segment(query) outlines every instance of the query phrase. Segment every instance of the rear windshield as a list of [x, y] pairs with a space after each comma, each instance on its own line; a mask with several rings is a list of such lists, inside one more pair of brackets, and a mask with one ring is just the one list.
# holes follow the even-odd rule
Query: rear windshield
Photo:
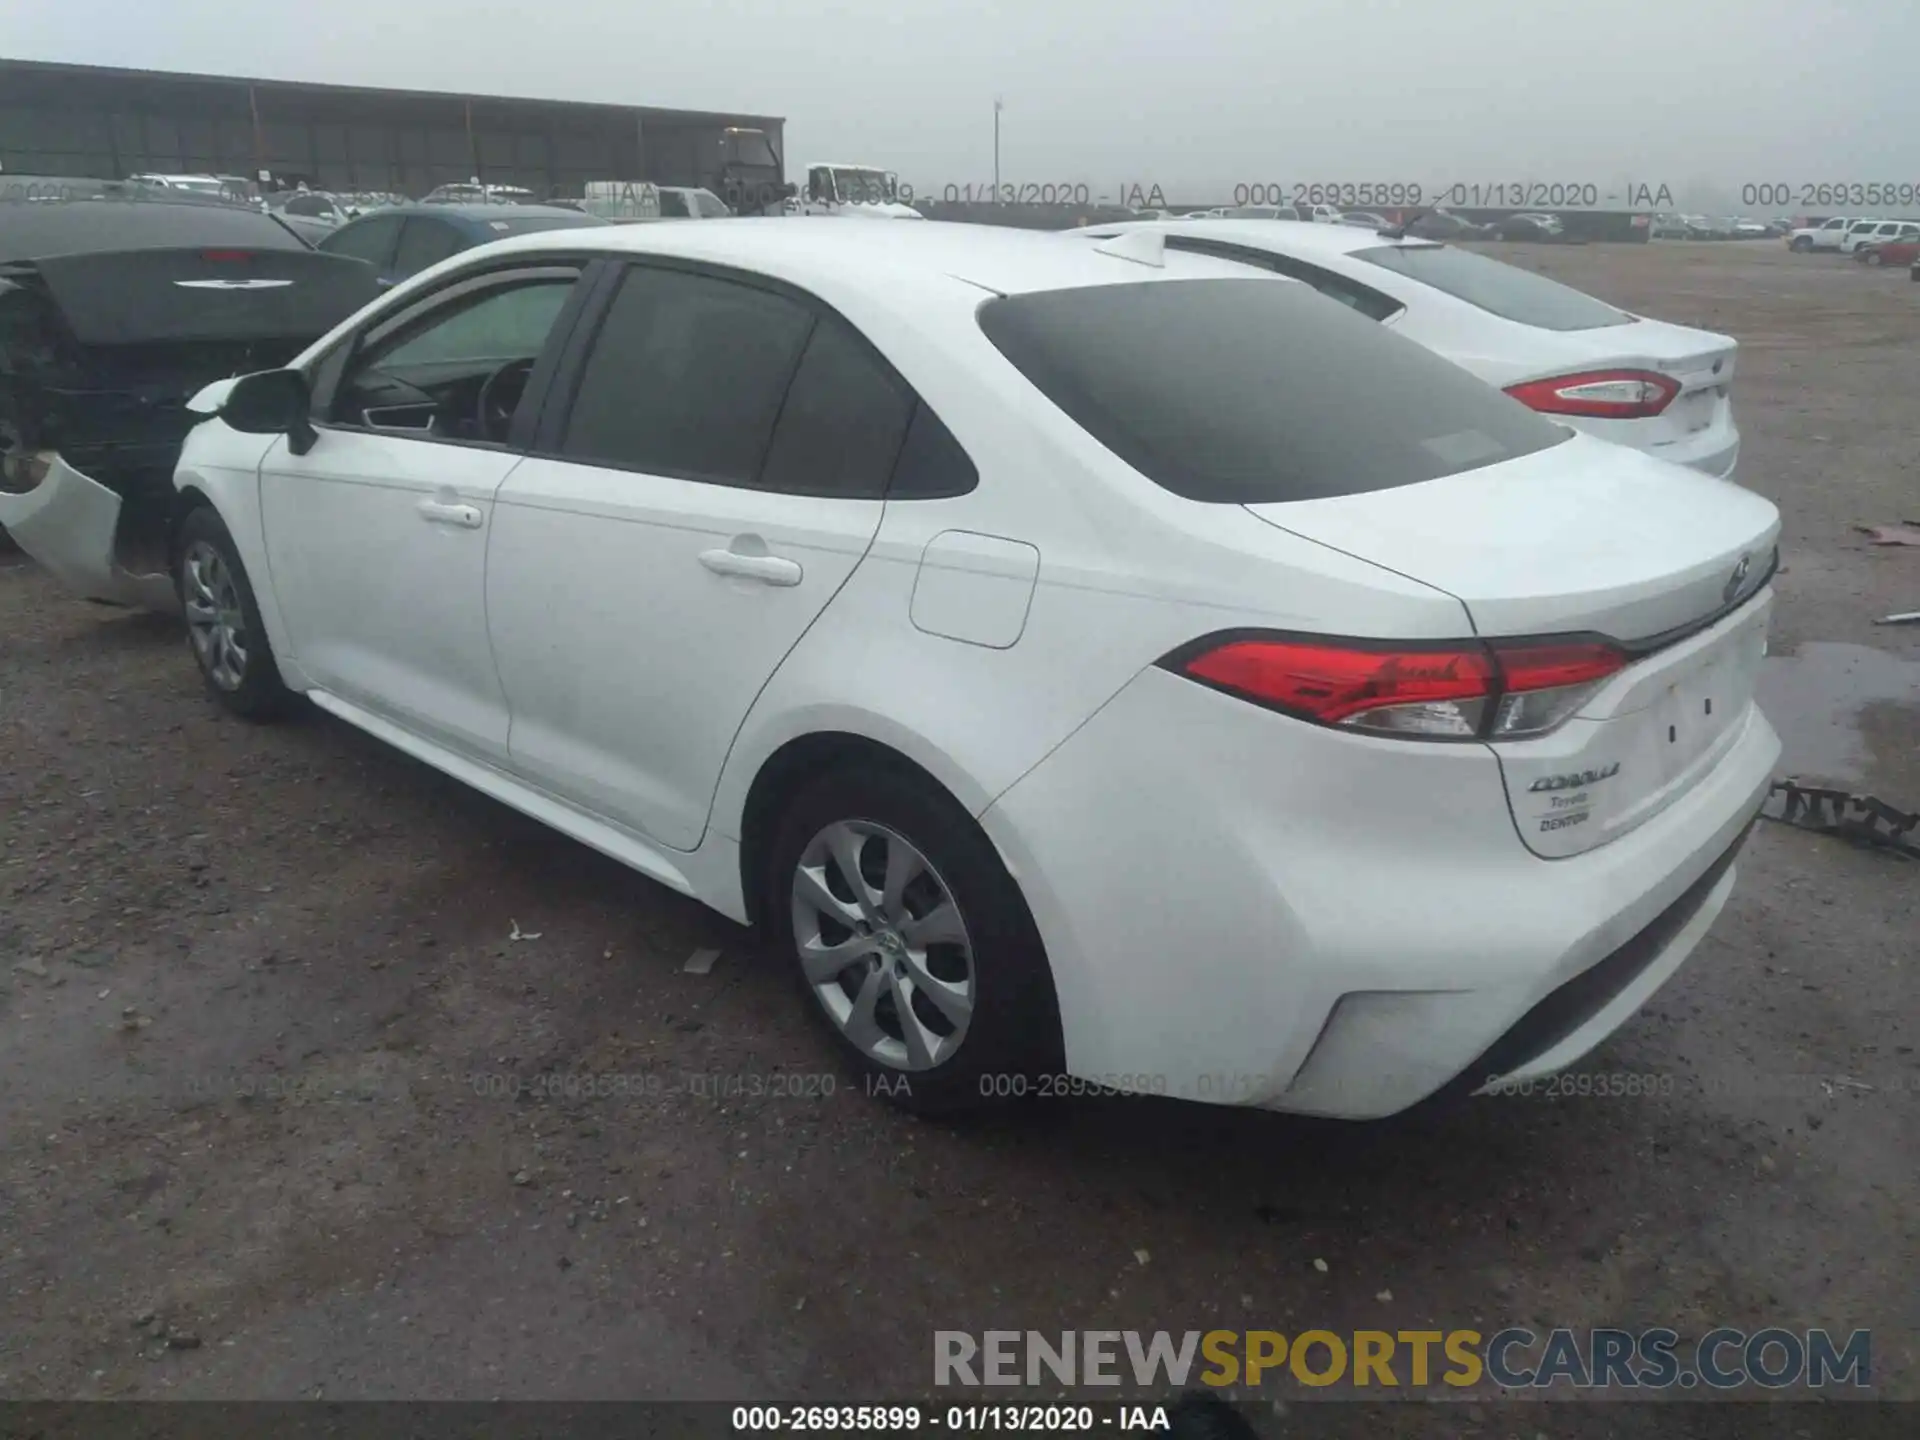
[[199, 246], [294, 250], [310, 248], [277, 220], [255, 209], [233, 205], [159, 199], [79, 199], [0, 203], [0, 260], [33, 260], [56, 255]]
[[1395, 488], [1486, 466], [1552, 447], [1571, 435], [1450, 362], [1298, 282], [1271, 278], [1154, 281], [1007, 296], [987, 302], [977, 314], [988, 339], [1049, 399], [1108, 449], [1160, 486], [1196, 502], [1253, 504], [1315, 499]]
[[1395, 246], [1356, 250], [1353, 257], [1424, 283], [1501, 317], [1544, 329], [1567, 331], [1594, 329], [1633, 323], [1635, 318], [1582, 293], [1532, 272], [1468, 251], [1442, 246]]

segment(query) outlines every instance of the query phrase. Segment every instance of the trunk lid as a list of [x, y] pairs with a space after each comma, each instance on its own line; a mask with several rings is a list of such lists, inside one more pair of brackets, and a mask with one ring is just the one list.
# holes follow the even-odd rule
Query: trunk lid
[[379, 294], [372, 268], [360, 260], [303, 249], [253, 248], [237, 244], [50, 256], [30, 263], [76, 342], [85, 347], [301, 340], [310, 343]]
[[1660, 447], [1693, 441], [1704, 432], [1732, 425], [1731, 391], [1737, 359], [1738, 344], [1732, 337], [1639, 317], [1633, 324], [1584, 330], [1541, 333], [1542, 349], [1535, 371], [1501, 382], [1505, 385], [1573, 373], [1612, 370], [1644, 370], [1667, 376], [1679, 385], [1679, 391], [1660, 414], [1646, 418], [1582, 423], [1593, 433], [1657, 453]]
[[1737, 486], [1579, 435], [1564, 444], [1510, 462], [1401, 488], [1330, 499], [1246, 507], [1268, 523], [1441, 589], [1462, 601], [1477, 635], [1489, 638], [1594, 633], [1617, 641], [1635, 658], [1586, 697], [1573, 717], [1539, 739], [1494, 742], [1520, 838], [1537, 854], [1555, 858], [1590, 849], [1633, 828], [1680, 798], [1715, 766], [1751, 721], [1753, 689], [1765, 643], [1780, 518], [1773, 504]]
[[1758, 586], [1779, 533], [1779, 514], [1772, 504], [1754, 493], [1629, 449], [1575, 434], [1563, 444], [1506, 462], [1415, 485], [1319, 500], [1247, 506], [1264, 521], [1437, 587], [1461, 599], [1483, 637], [1593, 631], [1630, 645], [1693, 624], [1726, 606], [1725, 586], [1743, 556], [1748, 560], [1745, 594]]

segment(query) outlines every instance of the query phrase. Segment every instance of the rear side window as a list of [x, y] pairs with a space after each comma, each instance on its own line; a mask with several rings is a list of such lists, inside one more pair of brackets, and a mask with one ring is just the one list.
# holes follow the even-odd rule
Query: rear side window
[[406, 220], [395, 259], [394, 271], [401, 277], [410, 276], [454, 255], [466, 247], [464, 237], [451, 225], [437, 218], [411, 217]]
[[373, 217], [347, 225], [323, 239], [317, 247], [326, 252], [360, 259], [376, 266], [383, 266], [392, 254], [394, 243], [401, 224], [400, 217]]
[[917, 403], [894, 469], [888, 496], [889, 500], [950, 498], [971, 492], [978, 484], [978, 470], [960, 443], [930, 406], [923, 401]]
[[790, 299], [759, 288], [675, 270], [635, 267], [625, 275], [587, 359], [560, 448], [567, 458], [670, 476], [738, 485], [754, 484], [813, 318], [808, 310]]
[[761, 488], [791, 493], [848, 498], [882, 498], [915, 406], [912, 392], [845, 322], [823, 316], [816, 324], [784, 401], [759, 483]]
[[1142, 282], [1005, 296], [982, 305], [978, 320], [991, 342], [1068, 416], [1120, 458], [1163, 487], [1188, 499], [1212, 503], [1278, 503], [1384, 490], [1499, 463], [1562, 443], [1570, 434], [1448, 361], [1299, 285], [1250, 278]]
[[1592, 297], [1540, 275], [1469, 251], [1439, 245], [1391, 245], [1354, 251], [1352, 257], [1424, 283], [1503, 318], [1549, 330], [1566, 331], [1594, 329], [1633, 323], [1635, 318]]

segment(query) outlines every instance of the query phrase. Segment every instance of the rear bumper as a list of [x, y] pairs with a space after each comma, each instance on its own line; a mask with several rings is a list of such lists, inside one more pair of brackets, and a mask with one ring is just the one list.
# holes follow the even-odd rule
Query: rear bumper
[[1483, 746], [1425, 746], [1340, 734], [1285, 719], [1157, 670], [1141, 677], [986, 812], [983, 821], [1025, 892], [1052, 960], [1069, 1072], [1093, 1080], [1199, 1100], [1359, 1119], [1392, 1115], [1457, 1082], [1478, 1089], [1492, 1075], [1521, 1079], [1568, 1065], [1625, 1022], [1685, 961], [1731, 894], [1733, 851], [1766, 793], [1780, 744], [1761, 713], [1750, 707], [1722, 761], [1687, 794], [1628, 834], [1576, 857], [1543, 861], [1518, 843], [1493, 754]]
[[115, 554], [123, 497], [50, 452], [39, 457], [45, 470], [35, 487], [20, 493], [0, 491], [0, 528], [7, 530], [15, 544], [78, 596], [107, 603], [175, 613], [179, 607], [170, 576], [164, 573], [135, 574], [122, 567]]

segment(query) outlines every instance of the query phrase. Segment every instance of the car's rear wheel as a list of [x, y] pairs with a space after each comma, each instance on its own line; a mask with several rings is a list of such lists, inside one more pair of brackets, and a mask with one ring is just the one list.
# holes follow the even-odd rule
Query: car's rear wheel
[[254, 594], [227, 527], [209, 505], [192, 510], [181, 524], [175, 543], [175, 579], [186, 621], [190, 648], [212, 695], [227, 709], [250, 720], [268, 720], [283, 712], [290, 697], [280, 675], [260, 617]]
[[769, 851], [763, 912], [782, 958], [793, 966], [811, 1006], [870, 1091], [921, 1113], [952, 1113], [1027, 1092], [1034, 1076], [1059, 1064], [1059, 1025], [1050, 972], [1034, 923], [1014, 881], [974, 819], [948, 796], [916, 776], [882, 766], [833, 771], [809, 784], [788, 806]]

